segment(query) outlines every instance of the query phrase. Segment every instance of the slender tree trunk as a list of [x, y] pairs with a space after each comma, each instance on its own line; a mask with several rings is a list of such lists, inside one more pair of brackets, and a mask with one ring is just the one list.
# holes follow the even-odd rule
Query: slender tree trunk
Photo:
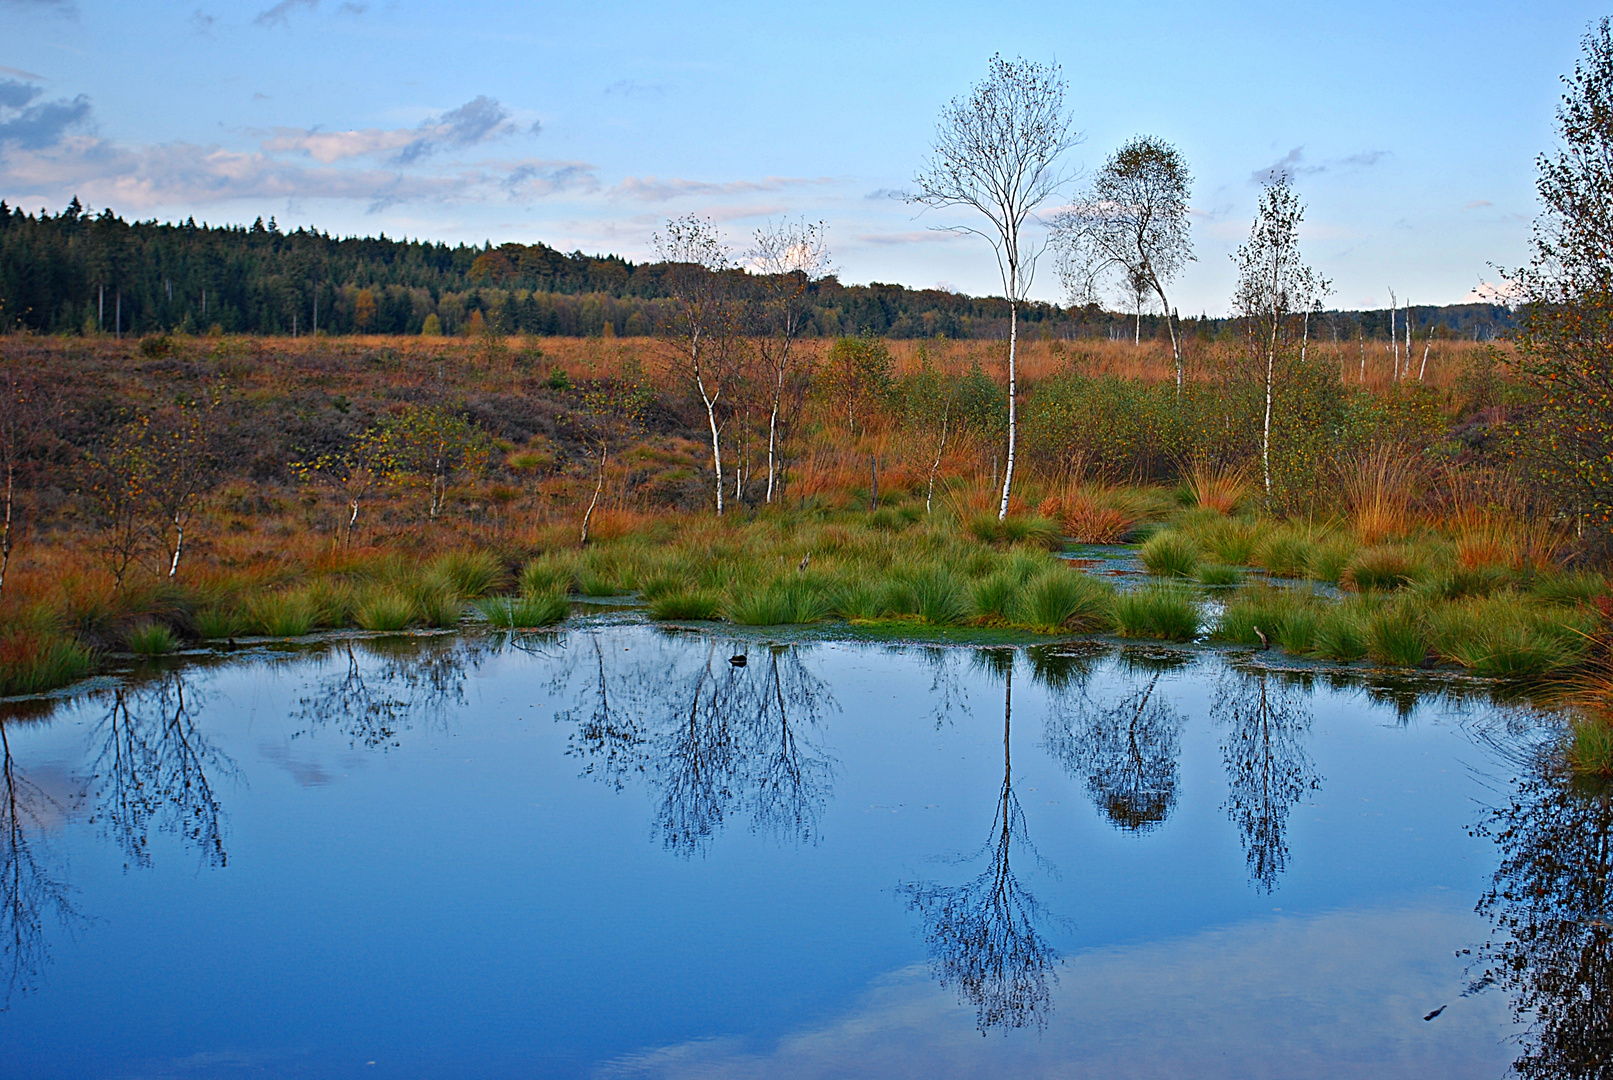
[[1270, 439], [1272, 414], [1275, 353], [1280, 322], [1280, 310], [1276, 301], [1276, 276], [1274, 272], [1273, 298], [1274, 303], [1270, 336], [1268, 341], [1263, 428], [1262, 433], [1262, 465], [1264, 486], [1268, 504], [1271, 496]]
[[1307, 310], [1304, 316], [1303, 322], [1302, 343], [1300, 358], [1301, 365], [1305, 362], [1306, 352], [1308, 345], [1308, 326], [1311, 312]]
[[936, 474], [943, 454], [948, 432], [949, 415], [951, 402], [949, 400], [944, 410], [941, 434], [936, 453], [929, 472], [926, 502], [926, 514], [930, 513], [932, 508], [933, 492]]
[[[1010, 345], [1008, 363], [1008, 445], [999, 512], [999, 521], [1005, 520], [1008, 512], [1016, 450], [1017, 409], [1016, 405], [1017, 385], [1017, 297], [1010, 297]], [[1018, 279], [1011, 268], [1010, 281], [1014, 283]]]
[[716, 514], [720, 517], [724, 511], [723, 477], [720, 447], [720, 432], [715, 416], [716, 399], [707, 396], [702, 380], [700, 389], [708, 417], [708, 423], [711, 435], [715, 482]]
[[774, 497], [777, 473], [776, 463], [778, 422], [781, 409], [782, 390], [789, 359], [790, 342], [786, 339], [780, 361], [777, 366], [774, 391], [770, 414], [768, 452], [768, 479], [765, 500], [766, 504], [771, 504]]
[[183, 548], [185, 529], [183, 519], [177, 514], [173, 520], [176, 531], [176, 542], [171, 561], [168, 576], [170, 580], [175, 579]]
[[1155, 292], [1159, 296], [1165, 316], [1172, 349], [1176, 372], [1176, 397], [1180, 398], [1184, 383], [1184, 367], [1177, 328], [1173, 319], [1173, 312], [1163, 289], [1156, 279], [1154, 286]]
[[8, 460], [6, 470], [6, 486], [3, 529], [0, 529], [0, 595], [3, 595], [3, 589], [13, 544], [14, 468], [14, 463]]
[[1434, 330], [1433, 324], [1431, 324], [1425, 342], [1425, 348], [1423, 352], [1418, 378], [1419, 382], [1423, 382], [1425, 376]]
[[608, 446], [602, 443], [600, 449], [600, 462], [597, 482], [593, 495], [585, 513], [584, 519], [582, 523], [579, 546], [583, 547], [587, 545], [591, 518], [600, 498], [603, 486], [608, 452]]

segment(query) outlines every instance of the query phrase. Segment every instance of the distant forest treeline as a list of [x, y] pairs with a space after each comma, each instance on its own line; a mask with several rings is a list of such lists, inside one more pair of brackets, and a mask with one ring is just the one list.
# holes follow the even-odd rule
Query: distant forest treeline
[[[483, 328], [510, 333], [575, 336], [652, 334], [667, 316], [666, 265], [511, 243], [485, 247], [378, 238], [338, 238], [301, 228], [289, 233], [260, 218], [250, 227], [124, 221], [110, 210], [88, 215], [76, 198], [60, 214], [28, 214], [0, 200], [0, 330], [55, 334], [205, 332], [278, 335], [310, 332], [418, 335], [423, 332], [464, 333]], [[848, 286], [831, 277], [811, 285], [808, 333], [823, 336], [869, 333], [896, 338], [993, 338], [1007, 335], [1007, 304], [999, 299], [878, 283]], [[1034, 303], [1021, 308], [1022, 333], [1049, 338], [1127, 338], [1139, 333], [1135, 314]], [[1413, 334], [1481, 340], [1504, 334], [1512, 324], [1511, 312], [1495, 304], [1411, 308]], [[1329, 311], [1314, 318], [1313, 333], [1326, 340], [1385, 339], [1390, 331], [1389, 311]], [[1235, 332], [1231, 319], [1186, 318], [1187, 334], [1213, 338]], [[1164, 334], [1162, 317], [1144, 313], [1139, 331], [1147, 339]]]

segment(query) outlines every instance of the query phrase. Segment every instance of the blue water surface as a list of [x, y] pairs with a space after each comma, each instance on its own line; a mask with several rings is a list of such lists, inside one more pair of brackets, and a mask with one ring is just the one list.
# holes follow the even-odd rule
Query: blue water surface
[[8, 1010], [0, 1014], [0, 1074], [33, 1077], [468, 1077], [1503, 1076], [1522, 1044], [1504, 991], [1462, 995], [1491, 924], [1475, 907], [1498, 869], [1496, 841], [1473, 827], [1511, 793], [1518, 766], [1502, 749], [1538, 722], [1524, 711], [1453, 693], [1390, 692], [1221, 654], [1078, 645], [1016, 650], [733, 637], [604, 622], [551, 636], [356, 639], [149, 670], [6, 721]]

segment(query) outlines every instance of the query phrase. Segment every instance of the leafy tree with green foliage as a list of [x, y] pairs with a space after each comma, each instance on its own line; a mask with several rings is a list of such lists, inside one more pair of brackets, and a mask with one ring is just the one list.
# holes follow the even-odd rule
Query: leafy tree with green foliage
[[1521, 426], [1519, 444], [1526, 461], [1549, 491], [1575, 505], [1582, 525], [1591, 525], [1599, 548], [1613, 546], [1613, 331], [1613, 29], [1604, 17], [1583, 38], [1584, 54], [1569, 77], [1556, 117], [1560, 144], [1554, 153], [1540, 155], [1537, 190], [1544, 207], [1533, 228], [1531, 264], [1510, 276], [1524, 311], [1523, 325], [1518, 336], [1517, 373], [1533, 394]]
[[371, 451], [385, 478], [391, 481], [424, 482], [429, 494], [429, 518], [434, 520], [443, 512], [450, 487], [463, 474], [478, 474], [485, 468], [491, 455], [492, 442], [487, 433], [460, 414], [444, 406], [415, 404], [405, 407], [401, 412], [384, 418], [377, 426]]

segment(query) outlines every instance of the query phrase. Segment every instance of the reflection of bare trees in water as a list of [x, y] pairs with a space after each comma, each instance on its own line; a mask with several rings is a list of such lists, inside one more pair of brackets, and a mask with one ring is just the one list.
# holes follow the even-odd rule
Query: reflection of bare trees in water
[[13, 756], [6, 721], [0, 720], [0, 843], [0, 963], [4, 964], [5, 991], [0, 1000], [0, 1009], [7, 1008], [13, 995], [33, 991], [49, 959], [46, 922], [52, 920], [69, 927], [80, 921], [67, 884], [49, 869], [44, 835], [48, 817], [58, 816], [64, 811], [44, 791], [22, 774]]
[[1303, 695], [1266, 671], [1242, 673], [1229, 670], [1219, 682], [1211, 707], [1211, 717], [1228, 728], [1221, 750], [1228, 777], [1229, 792], [1225, 808], [1239, 831], [1252, 881], [1269, 893], [1284, 870], [1288, 854], [1285, 825], [1291, 808], [1307, 793], [1321, 786], [1303, 745], [1311, 720]]
[[1093, 700], [1086, 689], [1053, 696], [1043, 747], [1073, 776], [1084, 781], [1089, 796], [1114, 825], [1132, 832], [1148, 832], [1164, 821], [1176, 804], [1181, 731], [1184, 719], [1157, 690], [1161, 674], [1156, 670], [1147, 681], [1108, 705]]
[[1041, 933], [1047, 914], [1012, 871], [1011, 854], [1014, 843], [1030, 849], [1024, 815], [1012, 783], [1011, 752], [1012, 680], [1015, 654], [1010, 650], [994, 650], [978, 654], [984, 666], [1002, 674], [1005, 690], [1003, 750], [1004, 775], [990, 837], [980, 854], [988, 856], [988, 866], [979, 876], [960, 886], [945, 886], [927, 881], [903, 885], [911, 909], [919, 913], [937, 977], [943, 986], [952, 987], [977, 1010], [977, 1022], [983, 1034], [989, 1028], [1045, 1027], [1051, 1006], [1050, 980], [1055, 982], [1059, 954]]
[[332, 647], [335, 673], [317, 682], [311, 692], [300, 698], [300, 717], [314, 727], [333, 726], [348, 736], [354, 744], [369, 749], [397, 746], [399, 734], [414, 722], [442, 724], [454, 709], [464, 705], [464, 688], [468, 669], [478, 666], [488, 648], [497, 648], [497, 642], [444, 636], [342, 640]]
[[826, 683], [807, 669], [798, 646], [772, 645], [758, 658], [742, 645], [748, 661], [742, 667], [728, 662], [729, 644], [709, 639], [703, 652], [687, 648], [687, 639], [634, 640], [638, 653], [618, 652], [597, 634], [590, 634], [585, 646], [573, 639], [576, 651], [570, 675], [581, 686], [576, 704], [556, 717], [575, 726], [568, 752], [585, 759], [584, 774], [596, 775], [619, 789], [634, 775], [644, 775], [661, 796], [655, 823], [667, 848], [684, 856], [705, 852], [732, 812], [746, 812], [754, 829], [799, 843], [814, 843], [832, 779], [833, 761], [812, 739], [824, 711], [834, 705]]
[[1509, 804], [1495, 809], [1476, 831], [1495, 839], [1501, 858], [1491, 886], [1477, 907], [1493, 921], [1494, 938], [1479, 950], [1480, 973], [1469, 992], [1494, 984], [1510, 995], [1515, 1018], [1528, 1026], [1514, 1071], [1528, 1078], [1613, 1078], [1613, 899], [1608, 880], [1613, 868], [1613, 787], [1578, 785], [1556, 767], [1550, 754], [1531, 754]]
[[90, 769], [98, 806], [91, 820], [101, 822], [135, 865], [150, 866], [150, 836], [153, 829], [171, 834], [200, 852], [207, 865], [222, 866], [226, 861], [223, 818], [209, 775], [235, 776], [234, 762], [210, 744], [195, 723], [196, 700], [179, 671], [170, 671], [142, 685], [122, 685], [106, 692], [107, 711], [92, 733], [92, 744], [99, 747]]

